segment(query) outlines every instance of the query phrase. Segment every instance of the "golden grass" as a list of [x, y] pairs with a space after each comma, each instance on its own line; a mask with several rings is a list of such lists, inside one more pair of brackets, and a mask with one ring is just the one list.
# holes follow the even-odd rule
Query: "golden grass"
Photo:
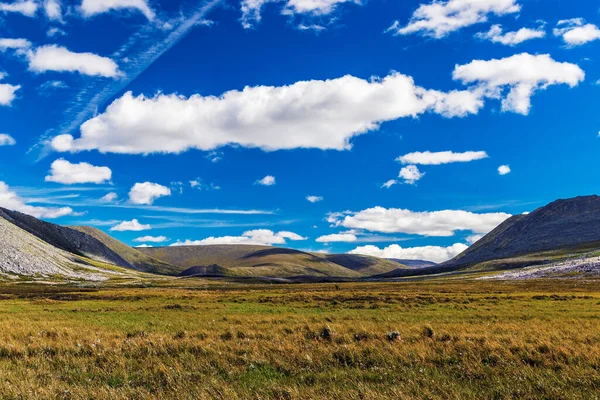
[[72, 399], [388, 399], [462, 399], [554, 398], [596, 399], [600, 390], [600, 286], [598, 282], [562, 281], [512, 283], [492, 282], [438, 282], [301, 285], [242, 285], [217, 281], [183, 280], [174, 287], [162, 280], [156, 287], [84, 288], [8, 285], [0, 286], [0, 399], [47, 398]]

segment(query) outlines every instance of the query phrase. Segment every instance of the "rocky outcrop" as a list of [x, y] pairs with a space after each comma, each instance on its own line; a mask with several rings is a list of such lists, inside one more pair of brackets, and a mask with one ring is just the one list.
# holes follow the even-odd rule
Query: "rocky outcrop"
[[118, 254], [106, 246], [100, 241], [93, 237], [85, 233], [66, 227], [43, 221], [25, 214], [0, 208], [0, 217], [35, 236], [45, 242], [57, 248], [73, 254], [90, 258], [94, 260], [100, 261], [127, 268], [133, 268], [133, 266], [125, 260]]
[[76, 257], [43, 241], [24, 230], [0, 217], [0, 274], [5, 278], [12, 278], [25, 277], [43, 279], [61, 277], [59, 278], [77, 279], [93, 281], [105, 280], [110, 275], [116, 273], [98, 269], [80, 262]]

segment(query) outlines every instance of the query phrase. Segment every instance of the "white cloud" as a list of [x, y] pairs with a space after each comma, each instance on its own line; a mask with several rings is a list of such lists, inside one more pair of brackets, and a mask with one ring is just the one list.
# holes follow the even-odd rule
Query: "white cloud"
[[[567, 84], [572, 87], [584, 79], [585, 73], [575, 64], [555, 62], [549, 55], [532, 55], [525, 53], [506, 58], [487, 61], [479, 60], [455, 68], [453, 78], [471, 86], [466, 90], [446, 93], [415, 86], [412, 78], [395, 72], [382, 79], [365, 80], [350, 76], [324, 81], [304, 81], [281, 87], [248, 87], [241, 91], [230, 91], [219, 97], [195, 95], [188, 97], [159, 94], [151, 98], [141, 95], [135, 98], [130, 91], [113, 102], [104, 112], [81, 125], [81, 137], [77, 139], [68, 134], [56, 136], [51, 143], [55, 150], [73, 152], [96, 149], [102, 152], [130, 154], [179, 153], [193, 148], [208, 151], [230, 145], [262, 149], [268, 151], [302, 148], [314, 148], [324, 150], [348, 150], [353, 137], [378, 129], [381, 123], [407, 117], [416, 117], [429, 111], [448, 117], [476, 114], [483, 106], [485, 98], [502, 99], [503, 110], [527, 114], [530, 107], [530, 98], [534, 92], [555, 84]], [[507, 97], [502, 95], [508, 89]]]
[[148, 20], [152, 21], [155, 17], [155, 13], [148, 5], [147, 0], [83, 0], [81, 4], [81, 11], [84, 16], [89, 17], [114, 10], [137, 10], [143, 14]]
[[498, 173], [501, 175], [506, 175], [510, 173], [511, 171], [511, 170], [510, 166], [506, 165], [501, 165], [498, 169]]
[[425, 151], [427, 152], [413, 152], [397, 158], [398, 161], [404, 164], [423, 165], [438, 165], [462, 162], [469, 162], [488, 158], [487, 152], [481, 151], [471, 151], [460, 153], [456, 153], [451, 151], [435, 152]]
[[347, 233], [342, 233], [326, 235], [316, 238], [316, 242], [322, 243], [326, 243], [349, 242], [354, 242], [359, 241], [357, 237], [354, 233], [346, 232]]
[[481, 214], [458, 210], [448, 210], [429, 212], [417, 212], [405, 209], [375, 207], [358, 212], [334, 213], [330, 214], [328, 220], [334, 226], [339, 226], [351, 229], [361, 229], [374, 232], [389, 233], [402, 233], [428, 236], [447, 237], [452, 236], [458, 231], [470, 231], [476, 233], [487, 233], [511, 216], [505, 213], [489, 213]]
[[264, 229], [258, 229], [245, 232], [240, 236], [211, 237], [201, 240], [191, 241], [193, 240], [187, 240], [183, 242], [179, 241], [171, 246], [183, 246], [206, 245], [228, 244], [261, 245], [269, 246], [276, 244], [286, 244], [286, 240], [299, 241], [307, 239], [295, 233], [284, 231], [276, 233], [270, 230]]
[[[16, 93], [21, 87], [20, 85], [0, 84], [0, 106], [11, 106], [12, 102], [16, 97]], [[0, 72], [0, 81], [5, 78], [6, 74]]]
[[529, 40], [543, 38], [546, 36], [546, 32], [543, 26], [536, 29], [522, 28], [517, 31], [509, 32], [503, 32], [502, 25], [493, 25], [488, 32], [483, 33], [479, 33], [475, 36], [481, 39], [488, 40], [494, 43], [498, 43], [510, 46], [514, 46]]
[[242, 0], [241, 5], [241, 10], [242, 14], [241, 21], [244, 28], [251, 28], [254, 23], [260, 22], [261, 18], [262, 7], [268, 3], [285, 3], [281, 14], [287, 15], [306, 14], [314, 16], [322, 16], [330, 14], [341, 4], [348, 3], [361, 4], [361, 0]]
[[394, 179], [390, 180], [389, 180], [382, 185], [381, 188], [385, 188], [388, 189], [394, 185], [398, 184], [398, 181]]
[[16, 143], [15, 139], [11, 136], [6, 134], [0, 134], [0, 146], [11, 146], [16, 144]]
[[422, 179], [425, 174], [419, 171], [418, 167], [415, 165], [409, 165], [403, 168], [402, 168], [399, 174], [399, 178], [403, 179], [405, 183], [412, 185], [416, 183], [418, 180]]
[[158, 237], [152, 236], [142, 236], [144, 237], [140, 237], [133, 240], [135, 242], [142, 242], [161, 243], [165, 242], [169, 240], [167, 237], [163, 236], [156, 236]]
[[199, 178], [197, 178], [188, 182], [191, 188], [195, 188], [198, 190], [219, 190], [222, 188], [214, 183], [206, 184]]
[[28, 40], [20, 38], [0, 38], [0, 52], [3, 52], [7, 50], [20, 50], [27, 49], [31, 47], [31, 42]]
[[47, 45], [38, 48], [28, 53], [29, 63], [29, 70], [38, 73], [42, 73], [47, 71], [66, 72], [77, 72], [84, 75], [115, 78], [119, 76], [118, 66], [112, 59], [91, 53], [78, 53], [72, 52], [65, 48], [54, 45]]
[[110, 228], [110, 231], [141, 231], [148, 230], [152, 229], [151, 225], [145, 224], [140, 224], [138, 220], [134, 219], [130, 221], [124, 221]]
[[52, 81], [47, 81], [40, 85], [39, 88], [40, 91], [45, 94], [48, 94], [56, 90], [68, 88], [68, 86], [65, 82], [58, 80], [50, 80]]
[[50, 173], [45, 179], [46, 182], [53, 182], [65, 184], [76, 184], [89, 183], [102, 184], [110, 181], [112, 177], [112, 172], [110, 168], [94, 166], [88, 163], [82, 162], [77, 164], [73, 164], [63, 159], [58, 159], [52, 163]]
[[407, 248], [403, 248], [396, 244], [394, 244], [382, 249], [372, 245], [362, 246], [355, 249], [348, 253], [355, 254], [366, 255], [381, 258], [395, 259], [422, 260], [440, 263], [453, 258], [468, 248], [466, 244], [457, 243], [448, 247], [428, 246]]
[[147, 182], [142, 183], [136, 183], [131, 189], [129, 193], [129, 201], [133, 204], [139, 204], [150, 205], [157, 199], [164, 196], [171, 196], [171, 190], [167, 187], [155, 183]]
[[272, 186], [276, 184], [276, 179], [274, 176], [268, 175], [261, 179], [256, 181], [255, 184], [261, 185], [264, 186]]
[[116, 193], [112, 192], [107, 194], [101, 198], [100, 199], [101, 202], [109, 203], [113, 202], [118, 199], [118, 195]]
[[320, 32], [327, 29], [327, 28], [321, 25], [315, 24], [306, 25], [304, 24], [299, 24], [298, 27], [299, 30], [305, 31], [309, 31]]
[[38, 7], [37, 3], [32, 0], [21, 0], [19, 1], [14, 1], [11, 3], [3, 3], [5, 2], [0, 3], [0, 12], [8, 13], [9, 12], [19, 13], [25, 16], [30, 17], [34, 17], [37, 11]]
[[595, 24], [588, 24], [583, 18], [576, 18], [572, 19], [564, 20], [559, 21], [553, 32], [556, 37], [561, 37], [566, 44], [570, 46], [578, 46], [600, 39], [600, 29]]
[[26, 204], [25, 200], [24, 200], [13, 191], [9, 187], [5, 182], [0, 181], [0, 207], [24, 213], [37, 218], [43, 218], [52, 219], [74, 214], [73, 210], [69, 207], [58, 208], [33, 206]]
[[475, 243], [484, 237], [486, 235], [480, 234], [474, 234], [476, 235], [471, 235], [466, 238], [467, 243], [470, 245], [471, 245]]
[[315, 196], [311, 195], [306, 197], [306, 200], [312, 203], [316, 203], [324, 200], [324, 198], [320, 196]]
[[503, 89], [508, 88], [508, 94], [502, 101], [502, 110], [528, 115], [531, 106], [531, 97], [537, 90], [543, 90], [552, 85], [561, 84], [566, 84], [572, 87], [576, 86], [585, 79], [585, 74], [581, 68], [575, 64], [557, 62], [548, 55], [534, 55], [523, 53], [506, 58], [486, 61], [480, 60], [475, 60], [468, 64], [457, 66], [453, 73], [453, 79], [458, 80], [465, 84], [476, 84], [485, 92], [485, 96], [494, 98], [501, 98]]
[[67, 33], [63, 30], [59, 28], [55, 27], [50, 27], [46, 33], [46, 35], [50, 38], [52, 38], [58, 36], [65, 36], [66, 34]]
[[140, 244], [142, 245], [133, 246], [136, 248], [153, 248], [154, 246], [146, 244]]
[[54, 21], [63, 22], [62, 17], [61, 0], [45, 0], [43, 4], [45, 13], [49, 19]]
[[400, 22], [397, 21], [387, 30], [398, 35], [405, 35], [419, 33], [436, 38], [442, 38], [453, 32], [468, 26], [488, 21], [488, 15], [495, 15], [500, 16], [520, 12], [520, 7], [515, 0], [458, 0], [438, 1], [436, 0], [429, 4], [423, 4], [419, 6], [413, 14], [407, 26], [401, 27]]
[[165, 153], [179, 153], [192, 148], [209, 151], [232, 144], [250, 148], [258, 148], [268, 151], [299, 148], [307, 148], [345, 150], [351, 148], [350, 141], [353, 137], [378, 129], [381, 123], [407, 117], [416, 117], [428, 111], [448, 116], [463, 116], [477, 112], [483, 105], [480, 94], [467, 91], [457, 91], [446, 93], [424, 89], [415, 85], [412, 78], [398, 73], [393, 73], [382, 79], [365, 80], [350, 76], [324, 81], [304, 81], [281, 87], [248, 87], [241, 91], [230, 91], [219, 97], [195, 95], [188, 98], [177, 95], [159, 94], [150, 99], [142, 95], [134, 97], [130, 91], [114, 102], [102, 113], [81, 125], [81, 137], [75, 140], [70, 134], [55, 137], [51, 145], [58, 151], [79, 151], [97, 149], [103, 152], [134, 154]]

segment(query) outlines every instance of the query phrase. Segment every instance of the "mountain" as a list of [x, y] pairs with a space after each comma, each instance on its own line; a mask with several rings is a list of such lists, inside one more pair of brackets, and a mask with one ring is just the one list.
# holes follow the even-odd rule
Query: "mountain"
[[162, 261], [153, 258], [117, 240], [98, 229], [86, 226], [73, 226], [71, 229], [90, 237], [102, 244], [106, 248], [115, 254], [126, 263], [126, 266], [140, 271], [164, 275], [177, 275], [181, 272], [181, 268], [174, 266]]
[[[569, 199], [558, 200], [536, 210], [530, 214], [513, 216], [507, 220], [455, 258], [441, 265], [454, 268], [478, 264], [489, 261], [521, 257], [543, 252], [556, 252], [562, 249], [575, 252], [579, 248], [595, 248], [600, 240], [600, 196], [587, 196]], [[549, 254], [545, 258], [553, 255]]]
[[126, 270], [96, 262], [68, 252], [44, 241], [5, 218], [0, 218], [0, 279], [19, 280], [27, 279], [46, 280], [73, 280], [98, 281], [129, 276]]
[[108, 248], [100, 241], [82, 232], [66, 227], [46, 222], [22, 213], [0, 208], [0, 219], [3, 219], [13, 224], [35, 236], [45, 242], [57, 248], [70, 253], [95, 260], [108, 263], [119, 266], [129, 268], [132, 266], [115, 252]]
[[149, 256], [166, 262], [181, 267], [184, 275], [212, 275], [243, 277], [300, 277], [304, 276], [321, 277], [360, 278], [392, 271], [405, 266], [395, 262], [366, 256], [344, 254], [340, 255], [318, 254], [283, 248], [263, 246], [235, 245], [212, 245], [210, 246], [181, 246], [150, 248], [140, 248], [139, 251]]

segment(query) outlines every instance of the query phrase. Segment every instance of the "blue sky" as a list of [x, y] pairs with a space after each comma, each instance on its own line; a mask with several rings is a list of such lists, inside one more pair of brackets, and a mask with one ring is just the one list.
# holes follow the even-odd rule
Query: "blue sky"
[[132, 245], [239, 243], [271, 244], [315, 251], [352, 252], [398, 258], [427, 258], [438, 262], [453, 256], [511, 215], [527, 212], [556, 199], [597, 193], [600, 118], [595, 101], [600, 93], [600, 5], [595, 1], [527, 0], [405, 0], [250, 0], [180, 1], [124, 0], [26, 0], [0, 3], [0, 205], [60, 223], [93, 225]]

